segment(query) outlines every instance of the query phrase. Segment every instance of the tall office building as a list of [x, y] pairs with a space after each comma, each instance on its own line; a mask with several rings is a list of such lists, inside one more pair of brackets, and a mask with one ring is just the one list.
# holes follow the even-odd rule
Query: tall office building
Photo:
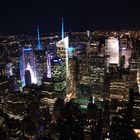
[[30, 73], [31, 77], [31, 85], [32, 83], [37, 84], [36, 74], [36, 70], [34, 58], [33, 49], [31, 48], [22, 48], [22, 54], [20, 58], [20, 73], [21, 81], [21, 85], [23, 88], [26, 84], [25, 76], [25, 72], [26, 70]]
[[139, 62], [138, 58], [134, 58], [132, 56], [129, 60], [129, 65], [131, 73], [132, 72], [137, 72], [137, 71], [139, 67]]
[[31, 80], [31, 75], [29, 70], [25, 70], [25, 81], [26, 85], [31, 85], [32, 81]]
[[116, 79], [118, 78], [111, 80], [110, 85], [110, 92], [109, 90], [110, 98], [113, 99], [114, 98], [120, 100], [124, 99], [128, 99], [129, 86], [129, 82], [127, 82], [121, 78]]
[[129, 64], [130, 74], [129, 72], [130, 80], [130, 88], [132, 88], [136, 91], [138, 91], [139, 81], [138, 79], [139, 75], [139, 61], [136, 55], [134, 54], [132, 54], [131, 58], [129, 60]]
[[109, 65], [110, 64], [114, 64], [118, 65], [119, 63], [119, 40], [116, 38], [112, 37], [110, 38], [105, 40], [105, 54], [109, 57], [108, 60]]
[[38, 85], [42, 85], [42, 81], [44, 73], [46, 72], [46, 67], [47, 69], [46, 64], [47, 61], [46, 60], [47, 55], [46, 57], [46, 51], [44, 50], [42, 44], [41, 46], [40, 35], [39, 26], [37, 26], [37, 40], [38, 40], [36, 49], [34, 53], [35, 53], [35, 59], [36, 69], [37, 83]]
[[98, 95], [99, 95], [99, 96], [104, 94], [105, 92], [105, 87], [104, 89], [105, 84], [105, 80], [106, 66], [106, 59], [105, 57], [97, 56], [90, 56], [89, 59], [89, 75], [91, 90], [91, 94]]
[[[124, 56], [123, 57], [125, 58], [123, 64], [124, 62], [124, 68], [128, 68], [129, 66], [129, 60], [131, 56], [132, 50], [130, 46], [129, 48], [129, 42], [127, 38], [122, 37], [121, 39], [120, 37], [120, 57]], [[120, 65], [121, 65], [121, 64], [120, 63]]]
[[124, 56], [125, 58], [124, 67], [127, 68], [129, 67], [129, 60], [131, 56], [131, 50], [129, 49], [122, 48], [121, 52], [121, 56]]
[[47, 60], [46, 51], [44, 50], [35, 50], [35, 59], [36, 69], [37, 83], [38, 85], [42, 85], [42, 79], [44, 74], [47, 70]]
[[61, 58], [63, 58], [61, 59], [65, 62], [66, 76], [65, 74], [66, 80], [66, 94], [70, 94], [68, 93], [70, 92], [74, 89], [73, 88], [72, 84], [73, 85], [72, 79], [73, 79], [71, 74], [70, 73], [70, 69], [69, 58], [68, 54], [69, 46], [69, 38], [67, 37], [63, 38], [62, 40], [58, 41], [57, 46], [57, 55]]
[[52, 66], [51, 64], [52, 70], [52, 78], [54, 86], [54, 91], [58, 93], [62, 93], [61, 94], [65, 91], [66, 87], [66, 74], [65, 63], [60, 57], [56, 57], [52, 59]]

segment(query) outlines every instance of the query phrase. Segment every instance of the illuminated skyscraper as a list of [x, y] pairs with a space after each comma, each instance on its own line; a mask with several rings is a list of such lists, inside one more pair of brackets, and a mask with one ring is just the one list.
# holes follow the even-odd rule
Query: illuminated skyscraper
[[34, 56], [32, 48], [22, 48], [22, 54], [20, 60], [20, 70], [21, 84], [22, 87], [26, 85], [25, 76], [25, 72], [26, 70], [30, 73], [31, 77], [31, 85], [32, 83], [36, 84], [37, 83], [36, 74], [36, 69], [35, 65]]
[[109, 57], [109, 64], [117, 64], [118, 66], [119, 62], [119, 42], [117, 38], [112, 37], [108, 39], [107, 38], [105, 42], [106, 48], [105, 52], [107, 56], [108, 54]]
[[121, 52], [121, 56], [125, 56], [125, 68], [129, 67], [129, 60], [131, 56], [131, 50], [129, 49], [122, 49]]
[[60, 57], [56, 57], [52, 59], [52, 76], [54, 87], [54, 91], [58, 93], [62, 93], [61, 94], [65, 91], [66, 87], [66, 72], [65, 63]]
[[66, 86], [67, 90], [66, 88], [66, 93], [69, 93], [70, 88], [72, 88], [71, 85], [72, 87], [71, 80], [72, 78], [70, 74], [70, 70], [69, 59], [68, 55], [69, 43], [69, 38], [67, 37], [63, 38], [62, 40], [58, 41], [57, 46], [57, 55], [61, 58], [63, 58], [61, 59], [65, 62], [66, 76]]
[[42, 84], [42, 79], [44, 74], [47, 70], [47, 65], [46, 67], [47, 63], [46, 56], [46, 51], [44, 50], [35, 50], [35, 57], [36, 71], [37, 80], [37, 84], [40, 85]]
[[39, 26], [37, 26], [37, 33], [38, 39], [37, 37], [38, 42], [37, 43], [37, 47], [35, 51], [35, 58], [36, 70], [37, 84], [40, 85], [42, 84], [42, 80], [43, 76], [46, 71], [46, 54], [45, 50], [44, 50], [42, 45], [41, 44], [40, 39], [40, 35]]

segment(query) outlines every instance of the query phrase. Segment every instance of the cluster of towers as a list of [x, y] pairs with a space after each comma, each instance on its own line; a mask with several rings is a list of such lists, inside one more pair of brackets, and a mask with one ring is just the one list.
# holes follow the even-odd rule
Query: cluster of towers
[[41, 46], [40, 36], [39, 25], [37, 28], [37, 39], [38, 41], [36, 49], [34, 49], [30, 47], [26, 47], [22, 48], [22, 53], [20, 59], [20, 68], [21, 86], [23, 87], [27, 85], [35, 84], [40, 85], [42, 84], [42, 79], [45, 74], [47, 80], [48, 79], [54, 78], [53, 84], [54, 82], [54, 89], [57, 91], [61, 90], [60, 91], [64, 90], [64, 86], [66, 89], [67, 84], [68, 70], [68, 47], [69, 43], [68, 37], [65, 37], [64, 39], [64, 27], [63, 18], [62, 20], [62, 35], [61, 33], [62, 40], [58, 41], [56, 45], [57, 50], [53, 55], [43, 48], [42, 44]]

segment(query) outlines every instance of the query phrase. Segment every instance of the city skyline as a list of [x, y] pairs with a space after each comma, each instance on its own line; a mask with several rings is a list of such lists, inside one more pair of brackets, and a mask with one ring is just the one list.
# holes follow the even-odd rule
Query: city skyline
[[120, 140], [124, 139], [131, 140], [135, 140], [139, 139], [140, 125], [140, 96], [139, 92], [140, 86], [140, 52], [139, 48], [140, 44], [140, 34], [139, 30], [135, 31], [108, 31], [87, 32], [74, 32], [68, 36], [62, 32], [52, 34], [47, 37], [43, 33], [40, 40], [40, 30], [37, 28], [36, 36], [24, 35], [10, 35], [0, 36], [1, 55], [0, 56], [0, 119], [1, 123], [0, 130], [0, 139], [6, 140], [9, 139], [17, 139], [21, 140], [28, 139], [45, 140], [43, 139], [54, 140], [107, 140]]
[[84, 140], [136, 140], [140, 139], [140, 33], [139, 2], [135, 1], [94, 0], [90, 1], [78, 0], [73, 1], [55, 0], [47, 1], [49, 0], [18, 0], [6, 1], [0, 3], [0, 60], [0, 140]]
[[91, 30], [91, 31], [103, 29], [109, 30], [130, 29], [139, 29], [140, 25], [139, 12], [139, 2], [119, 1], [114, 2], [110, 1], [101, 1], [103, 0], [95, 1], [89, 1], [85, 2], [77, 1], [76, 2], [72, 1], [67, 2], [62, 0], [60, 1], [56, 1], [54, 0], [49, 2], [44, 0], [40, 1], [32, 1], [34, 0], [26, 1], [19, 1], [15, 0], [11, 2], [1, 2], [0, 11], [1, 22], [0, 23], [0, 33], [3, 34], [17, 33], [19, 34], [24, 33], [31, 34], [35, 34], [37, 25], [40, 25], [41, 32], [45, 33], [56, 32], [60, 32], [61, 28], [61, 18], [64, 17], [65, 27], [65, 31], [82, 31]]

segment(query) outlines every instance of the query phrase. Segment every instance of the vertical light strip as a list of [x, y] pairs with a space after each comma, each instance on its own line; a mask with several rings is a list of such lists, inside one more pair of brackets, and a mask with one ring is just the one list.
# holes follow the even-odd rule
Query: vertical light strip
[[63, 16], [62, 19], [62, 31], [61, 36], [63, 40], [64, 37], [64, 25]]

